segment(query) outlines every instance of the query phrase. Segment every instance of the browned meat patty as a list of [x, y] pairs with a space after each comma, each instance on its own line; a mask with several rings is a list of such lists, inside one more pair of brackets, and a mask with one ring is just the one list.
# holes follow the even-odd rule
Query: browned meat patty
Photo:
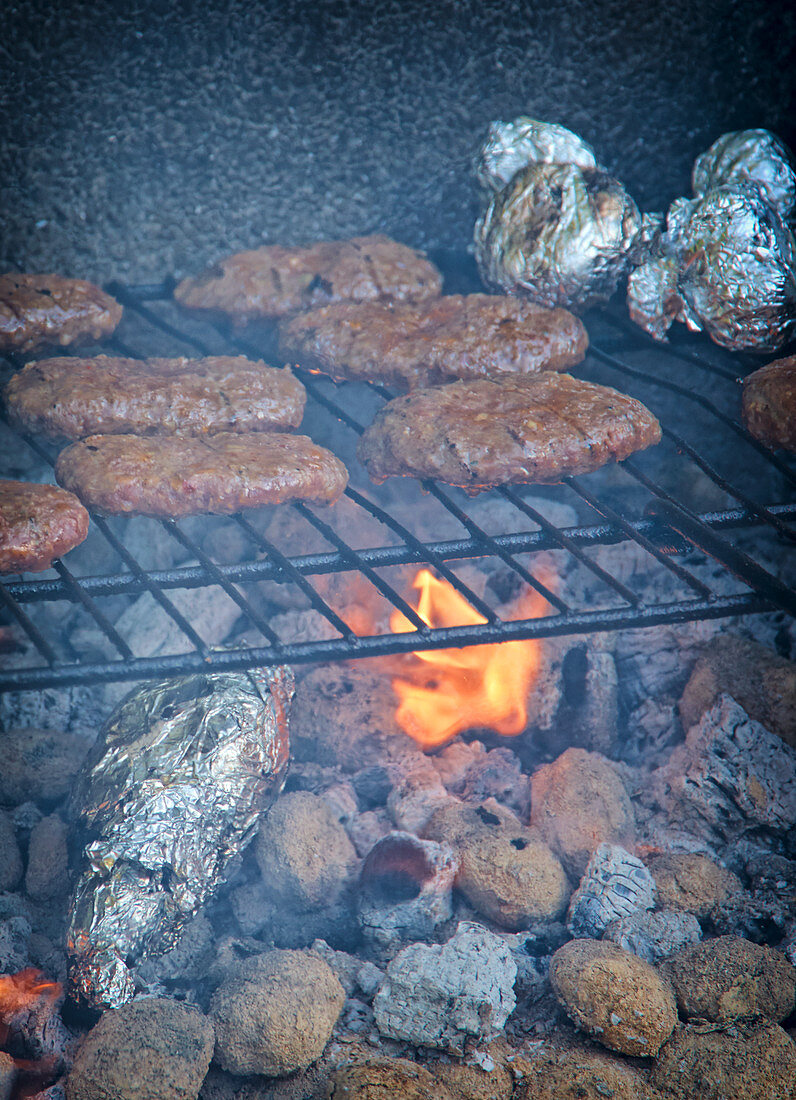
[[55, 486], [6, 480], [0, 480], [0, 573], [37, 572], [48, 568], [52, 562], [82, 542], [86, 538], [89, 522], [88, 512], [73, 494]]
[[744, 422], [750, 433], [770, 448], [782, 448], [796, 453], [796, 355], [770, 363], [752, 374], [744, 382], [742, 405]]
[[99, 288], [86, 281], [66, 278], [56, 275], [6, 274], [0, 276], [0, 351], [27, 353], [49, 346], [66, 346], [97, 341], [113, 332], [122, 318], [122, 306]]
[[280, 350], [285, 359], [296, 359], [306, 368], [319, 370], [336, 378], [379, 380], [408, 390], [454, 380], [496, 376], [504, 373], [528, 374], [546, 370], [564, 370], [583, 360], [589, 339], [581, 322], [565, 309], [547, 309], [529, 301], [505, 296], [475, 294], [467, 296], [451, 295], [415, 304], [337, 303], [301, 314], [280, 325]]
[[578, 380], [566, 374], [545, 373], [540, 375], [461, 381], [435, 388], [419, 390], [387, 403], [361, 438], [357, 454], [377, 484], [390, 475], [436, 478], [475, 492], [509, 482], [555, 483], [568, 475], [592, 471], [612, 459], [623, 458], [660, 440], [660, 427], [654, 416], [638, 401], [609, 388]]
[[245, 509], [297, 499], [331, 503], [339, 497], [347, 483], [347, 469], [333, 454], [304, 436], [259, 432], [242, 435], [225, 432], [200, 437], [112, 435], [95, 435], [67, 447], [59, 456], [55, 467], [58, 483], [75, 492], [90, 508], [106, 513], [129, 513], [173, 517], [205, 513], [230, 514]]
[[31, 431], [56, 439], [78, 439], [91, 434], [148, 434], [165, 432], [193, 435], [226, 430], [242, 433], [263, 430], [290, 430], [301, 423], [306, 396], [304, 388], [288, 369], [278, 369], [241, 357], [210, 357], [202, 359], [129, 359], [100, 356], [93, 358], [62, 357], [32, 362], [10, 380], [4, 393], [11, 421]]
[[223, 260], [198, 277], [185, 279], [176, 288], [174, 296], [183, 306], [229, 317], [237, 324], [245, 324], [258, 319], [279, 317], [340, 300], [418, 300], [439, 295], [442, 283], [440, 271], [422, 254], [381, 234], [292, 248], [275, 245], [240, 253]]

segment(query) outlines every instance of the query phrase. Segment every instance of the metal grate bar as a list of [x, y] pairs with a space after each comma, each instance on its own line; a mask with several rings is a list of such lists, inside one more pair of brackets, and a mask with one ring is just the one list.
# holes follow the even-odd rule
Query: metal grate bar
[[445, 506], [481, 545], [485, 554], [498, 557], [503, 561], [529, 585], [540, 594], [553, 606], [566, 613], [570, 610], [569, 605], [539, 580], [510, 554], [496, 543], [493, 539], [460, 508], [440, 486], [433, 482], [426, 482], [430, 492], [445, 505]]
[[785, 538], [796, 541], [796, 532], [787, 527], [780, 519], [766, 508], [735, 487], [722, 476], [688, 443], [677, 433], [668, 428], [664, 427], [663, 432], [703, 470], [724, 492], [733, 497], [762, 520], [772, 526]]
[[736, 382], [738, 378], [738, 372], [709, 362], [693, 354], [674, 347], [669, 342], [663, 349], [661, 343], [626, 318], [614, 315], [609, 309], [600, 314], [602, 320], [623, 332], [647, 349], [670, 355], [730, 381]]
[[[585, 632], [631, 628], [793, 607], [796, 594], [717, 532], [764, 522], [792, 539], [786, 520], [796, 518], [796, 503], [760, 502], [736, 490], [717, 466], [664, 424], [668, 439], [739, 506], [697, 515], [627, 462], [625, 469], [656, 501], [644, 516], [632, 520], [604, 503], [599, 474], [591, 476], [584, 490], [578, 481], [566, 488], [577, 495], [579, 514], [586, 505], [596, 512], [593, 522], [560, 530], [508, 486], [496, 492], [534, 522], [536, 530], [496, 535], [470, 518], [451, 489], [428, 481], [423, 487], [434, 497], [431, 506], [454, 517], [468, 537], [423, 543], [386, 509], [354, 489], [347, 490], [350, 501], [395, 533], [402, 544], [355, 550], [304, 503], [293, 506], [329, 543], [329, 552], [287, 557], [241, 515], [231, 518], [266, 558], [227, 565], [217, 564], [179, 527], [169, 531], [193, 557], [193, 563], [167, 570], [143, 570], [105, 521], [94, 521], [129, 573], [76, 578], [59, 570], [55, 579], [8, 581], [0, 594], [19, 622], [23, 603], [59, 599], [82, 603], [97, 622], [91, 596], [149, 592], [194, 646], [193, 653], [84, 663], [67, 646], [68, 664], [41, 634], [37, 650], [49, 666], [0, 672], [0, 689], [180, 675], [195, 669], [246, 667], [286, 660], [293, 662], [328, 660]], [[796, 485], [796, 474], [710, 399], [687, 388], [697, 369], [705, 374], [697, 382], [737, 383], [736, 372], [670, 345], [661, 346], [645, 334], [602, 313], [616, 337], [604, 326], [605, 346], [592, 346], [592, 367], [603, 375], [613, 370], [684, 399], [709, 430], [711, 419], [753, 447], [747, 457]], [[262, 632], [266, 645], [212, 652], [164, 593], [168, 588], [192, 588], [218, 585]], [[411, 632], [358, 637], [312, 586], [311, 576], [349, 572], [361, 573], [415, 627]], [[209, 354], [219, 344], [211, 328], [183, 323], [169, 302], [172, 285], [127, 288], [116, 284], [112, 291], [129, 309], [125, 339], [149, 349], [159, 331], [186, 348], [186, 354]], [[503, 621], [451, 570], [451, 562], [487, 556], [499, 559], [544, 596], [556, 611], [542, 619]], [[444, 576], [487, 621], [456, 628], [430, 628], [377, 570], [407, 564], [428, 565]], [[233, 586], [270, 578], [295, 584], [340, 636], [283, 644], [244, 593]], [[621, 543], [629, 538], [651, 555], [650, 561], [687, 584], [690, 598], [644, 603], [631, 589], [587, 557], [586, 547]], [[593, 611], [573, 608], [534, 577], [530, 567], [512, 557], [549, 549], [566, 552], [621, 600], [601, 599]], [[317, 411], [335, 419], [328, 425], [333, 441], [340, 426], [359, 434], [364, 426], [350, 410], [350, 389], [297, 370]], [[694, 546], [751, 589], [720, 597], [671, 556]], [[270, 359], [271, 342], [265, 341], [263, 351], [216, 324], [223, 348]], [[658, 362], [650, 355], [636, 368], [627, 357], [653, 351], [660, 357], [662, 373], [667, 355], [672, 375], [660, 378]], [[388, 387], [370, 382], [372, 397], [387, 401], [394, 396]], [[26, 439], [36, 453], [50, 463], [53, 455], [36, 440]], [[127, 342], [118, 339], [111, 346], [140, 358]], [[751, 492], [762, 497], [753, 480]]]
[[[316, 528], [330, 544], [336, 546], [350, 569], [359, 570], [376, 588], [383, 595], [415, 626], [417, 631], [427, 635], [429, 627], [391, 585], [378, 575], [364, 560], [359, 554], [346, 544], [344, 540], [327, 524], [318, 517], [302, 502], [295, 502], [293, 507]], [[360, 644], [361, 640], [357, 635], [356, 642]]]
[[280, 552], [275, 545], [262, 535], [242, 516], [238, 514], [234, 518], [237, 523], [261, 549], [268, 554], [282, 573], [291, 579], [308, 598], [314, 610], [323, 615], [338, 632], [350, 642], [356, 639], [356, 635], [351, 629], [322, 599], [314, 588], [285, 555]]
[[[703, 619], [758, 613], [775, 610], [775, 605], [755, 593], [704, 600], [675, 601], [658, 606], [639, 609], [632, 624], [628, 624], [624, 608], [575, 613], [571, 617], [551, 616], [530, 620], [508, 620], [495, 625], [479, 624], [470, 627], [436, 628], [423, 639], [422, 649], [448, 648], [529, 638], [546, 638], [570, 634], [645, 627]], [[179, 676], [198, 671], [252, 668], [285, 660], [287, 656], [270, 646], [227, 651], [214, 651], [207, 660], [194, 653], [154, 658], [143, 658], [106, 664], [60, 665], [52, 669], [29, 669], [0, 672], [0, 690], [23, 690], [46, 687]], [[358, 637], [355, 655], [344, 638], [291, 644], [288, 656], [291, 664], [412, 652], [418, 648], [416, 632]]]
[[131, 572], [141, 583], [142, 587], [148, 591], [196, 649], [205, 656], [209, 651], [209, 647], [177, 608], [165, 595], [162, 590], [141, 567], [136, 560], [111, 530], [103, 517], [92, 514], [92, 520]]
[[223, 575], [216, 565], [205, 553], [198, 544], [181, 530], [173, 520], [167, 519], [161, 519], [162, 526], [193, 555], [198, 559], [213, 579], [238, 606], [263, 635], [278, 649], [282, 648], [282, 643], [278, 636], [269, 625], [250, 603]]
[[639, 605], [639, 598], [629, 589], [581, 551], [572, 538], [553, 524], [508, 486], [500, 486], [498, 492], [507, 499], [542, 528], [551, 538], [553, 545], [570, 553], [585, 567], [622, 598], [628, 604], [635, 607]]
[[[377, 519], [400, 536], [406, 545], [411, 546], [425, 557], [437, 570], [485, 619], [489, 624], [499, 621], [494, 611], [447, 566], [442, 557], [426, 544], [422, 543], [403, 525], [388, 513], [356, 491], [348, 487], [345, 493], [352, 499]], [[423, 487], [428, 488], [430, 483], [423, 482]]]
[[596, 511], [618, 526], [634, 541], [691, 588], [705, 597], [710, 597], [712, 593], [711, 589], [678, 563], [662, 552], [658, 547], [642, 534], [634, 530], [624, 517], [610, 506], [598, 499], [596, 495], [585, 489], [576, 477], [568, 477], [566, 482], [578, 495]]
[[26, 633], [35, 647], [51, 667], [56, 664], [58, 660], [57, 654], [35, 625], [12, 596], [5, 585], [0, 584], [0, 600]]
[[629, 470], [657, 499], [647, 505], [647, 511], [656, 516], [679, 532], [694, 546], [716, 560], [754, 591], [759, 592], [778, 607], [796, 614], [796, 593], [772, 574], [717, 533], [706, 527], [692, 511], [677, 501], [653, 479], [644, 474], [632, 463], [628, 463]]
[[719, 535], [703, 528], [688, 511], [680, 505], [669, 501], [661, 501], [656, 505], [648, 506], [661, 518], [696, 546], [715, 559], [754, 591], [765, 594], [774, 604], [796, 616], [796, 593], [752, 559]]
[[52, 564], [55, 569], [75, 598], [91, 616], [104, 634], [111, 642], [124, 659], [129, 659], [133, 657], [132, 651], [103, 613], [96, 605], [92, 597], [85, 592], [78, 581], [61, 560], [56, 559]]
[[114, 282], [109, 285], [109, 292], [126, 307], [133, 308], [152, 326], [192, 348], [199, 352], [204, 357], [212, 354], [207, 345], [200, 339], [175, 327], [160, 317], [153, 311], [143, 304], [139, 297], [121, 284]]
[[758, 452], [768, 463], [776, 468], [791, 484], [796, 485], [796, 473], [765, 447], [740, 424], [715, 406], [715, 404], [700, 394], [695, 393], [676, 383], [631, 366], [592, 345], [589, 350], [595, 357], [624, 374], [665, 389], [700, 406], [723, 423]]
[[[20, 602], [31, 603], [70, 598], [62, 580], [55, 578], [3, 582], [8, 591]], [[624, 541], [623, 533], [611, 523], [557, 529], [551, 525], [551, 530], [571, 541], [573, 555], [579, 547], [611, 545]], [[196, 588], [210, 583], [211, 578], [203, 566], [182, 566], [167, 570], [142, 570], [143, 575], [162, 588]], [[137, 577], [124, 573], [81, 577], [81, 585], [90, 595], [103, 596], [140, 593], [146, 588]], [[560, 539], [544, 531], [536, 531], [492, 536], [495, 542], [510, 553], [516, 554], [563, 548]], [[404, 546], [387, 546], [357, 551], [362, 563], [377, 568], [428, 562], [426, 556]], [[338, 551], [298, 556], [289, 560], [303, 574], [330, 574], [350, 569], [350, 561]], [[238, 584], [278, 577], [279, 570], [275, 563], [265, 560], [216, 566], [228, 580]], [[717, 530], [747, 528], [756, 523], [746, 509], [735, 508], [699, 513], [699, 521]], [[440, 541], [429, 545], [434, 551], [447, 560], [459, 560], [479, 556], [480, 542], [472, 538]], [[670, 535], [670, 531], [650, 517], [629, 521], [634, 530], [657, 539]], [[774, 515], [796, 519], [796, 505], [771, 504], [767, 507]], [[529, 507], [522, 502], [516, 505], [530, 516]], [[583, 565], [600, 570], [586, 557]], [[630, 460], [624, 460], [626, 469]]]

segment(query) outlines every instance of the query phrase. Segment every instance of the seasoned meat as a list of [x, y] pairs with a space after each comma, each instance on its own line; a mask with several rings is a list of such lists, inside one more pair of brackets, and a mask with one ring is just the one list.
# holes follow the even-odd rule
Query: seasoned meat
[[438, 296], [442, 281], [439, 270], [422, 254], [381, 234], [331, 242], [320, 242], [304, 248], [273, 245], [237, 254], [223, 260], [198, 277], [184, 279], [175, 290], [175, 299], [184, 306], [229, 317], [237, 324], [245, 324], [258, 319], [280, 317], [335, 301], [416, 300]]
[[50, 346], [67, 346], [98, 341], [115, 330], [122, 316], [122, 306], [98, 287], [86, 281], [51, 275], [12, 274], [0, 275], [0, 352], [28, 353]]
[[782, 448], [796, 453], [796, 355], [770, 363], [752, 374], [744, 382], [742, 405], [744, 422], [750, 433], [770, 448]]
[[6, 386], [5, 397], [10, 419], [27, 430], [53, 438], [74, 440], [93, 434], [148, 434], [165, 432], [192, 435], [225, 430], [237, 432], [295, 429], [301, 422], [306, 396], [304, 388], [288, 369], [278, 369], [241, 357], [210, 357], [202, 359], [129, 359], [100, 356], [93, 358], [52, 358], [29, 363]]
[[334, 455], [307, 437], [263, 432], [243, 434], [224, 432], [200, 437], [113, 435], [95, 435], [67, 447], [59, 456], [56, 465], [57, 482], [75, 492], [89, 507], [105, 513], [127, 513], [174, 517], [204, 513], [231, 514], [239, 510], [296, 499], [331, 503], [339, 497], [347, 482], [347, 470]]
[[54, 560], [81, 543], [87, 536], [89, 518], [87, 511], [73, 494], [55, 486], [6, 480], [0, 480], [0, 573], [35, 572], [47, 569]]
[[380, 412], [360, 440], [358, 454], [374, 481], [380, 482], [390, 475], [436, 478], [474, 492], [508, 482], [555, 483], [568, 475], [592, 471], [612, 459], [621, 459], [660, 440], [660, 427], [654, 416], [640, 402], [609, 388], [578, 380], [566, 374], [546, 373], [534, 376], [515, 376], [492, 380], [460, 381], [440, 387], [420, 390], [390, 401]]
[[475, 294], [467, 296], [451, 295], [416, 304], [338, 303], [295, 316], [280, 325], [280, 350], [285, 359], [297, 359], [303, 366], [341, 378], [378, 380], [407, 390], [454, 380], [493, 377], [504, 373], [528, 374], [546, 370], [564, 370], [584, 359], [589, 337], [580, 321], [564, 309], [547, 309], [529, 301], [511, 297]]

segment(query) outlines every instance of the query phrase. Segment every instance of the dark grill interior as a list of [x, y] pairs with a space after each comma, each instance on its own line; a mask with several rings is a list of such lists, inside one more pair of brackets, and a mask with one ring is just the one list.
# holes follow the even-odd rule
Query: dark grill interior
[[[353, 472], [347, 504], [384, 530], [383, 544], [358, 545], [348, 522], [335, 525], [336, 510], [298, 504], [288, 505], [325, 548], [297, 554], [298, 546], [279, 546], [261, 530], [256, 514], [205, 518], [200, 534], [191, 521], [141, 520], [180, 545], [183, 563], [171, 568], [145, 568], [125, 546], [126, 518], [91, 518], [115, 567], [101, 573], [80, 570], [78, 553], [54, 566], [57, 576], [22, 580], [6, 578], [0, 589], [4, 620], [21, 628], [27, 640], [0, 674], [0, 690], [130, 680], [267, 664], [335, 660], [514, 639], [600, 631], [776, 610], [796, 611], [796, 592], [773, 575], [768, 548], [795, 538], [794, 464], [760, 446], [739, 424], [739, 377], [757, 365], [750, 357], [732, 356], [699, 337], [678, 334], [669, 346], [656, 345], [628, 321], [621, 304], [585, 317], [592, 344], [586, 360], [572, 373], [623, 390], [643, 400], [662, 421], [662, 445], [621, 464], [557, 486], [503, 487], [489, 494], [517, 519], [508, 531], [489, 530], [470, 515], [470, 499], [457, 489], [430, 481], [422, 484], [393, 479], [377, 489], [354, 467], [353, 450], [358, 433], [390, 392], [380, 385], [342, 384], [298, 371], [309, 397], [304, 431], [339, 454]], [[241, 353], [275, 362], [272, 331], [241, 339], [229, 330], [177, 314], [168, 285], [109, 288], [126, 306], [122, 327], [102, 351], [132, 356]], [[415, 626], [417, 632], [358, 635], [312, 584], [312, 577], [341, 573], [362, 576]], [[394, 566], [424, 564], [452, 583], [485, 620], [477, 625], [431, 629], [421, 621], [390, 574]], [[510, 573], [542, 594], [550, 605], [543, 618], [506, 621], [456, 573], [457, 562], [497, 558]], [[247, 644], [214, 651], [169, 597], [173, 590], [219, 586], [242, 612]], [[137, 655], [113, 624], [122, 597], [132, 598], [148, 591], [185, 637], [188, 651], [149, 657]], [[317, 635], [297, 641], [279, 635], [255, 594], [259, 582], [274, 581], [299, 588], [319, 616]], [[60, 601], [82, 605], [83, 619], [100, 630], [111, 647], [106, 660], [79, 649], [52, 629]], [[645, 555], [644, 582], [594, 560], [601, 546], [632, 541]], [[570, 567], [586, 578], [574, 597], [565, 585], [554, 591], [534, 555], [547, 550], [562, 551]], [[449, 292], [474, 289], [474, 275], [461, 257], [432, 256], [445, 272]], [[228, 561], [203, 547], [221, 545], [232, 530], [248, 547], [243, 560]], [[540, 499], [572, 507], [579, 520], [560, 527], [539, 510]], [[421, 534], [405, 518], [415, 499], [426, 520]], [[49, 462], [53, 451], [26, 436], [24, 443]]]

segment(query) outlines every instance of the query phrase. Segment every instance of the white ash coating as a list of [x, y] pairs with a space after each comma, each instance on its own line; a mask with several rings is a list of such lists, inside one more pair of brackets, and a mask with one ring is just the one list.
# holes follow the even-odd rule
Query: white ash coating
[[417, 942], [404, 949], [388, 965], [386, 977], [374, 999], [374, 1014], [379, 1030], [384, 1036], [461, 1054], [466, 1038], [489, 1039], [504, 1026], [516, 1003], [513, 988], [517, 970], [506, 942], [482, 926], [471, 922], [461, 922], [454, 936], [444, 945], [431, 947]]
[[645, 910], [638, 910], [627, 916], [613, 921], [605, 930], [602, 938], [617, 944], [622, 949], [638, 956], [651, 964], [655, 964], [684, 947], [699, 941], [702, 936], [701, 926], [693, 914], [676, 910], [663, 910], [652, 912]]
[[592, 856], [579, 886], [571, 899], [567, 917], [567, 926], [573, 937], [599, 938], [611, 922], [628, 916], [640, 910], [651, 910], [655, 904], [655, 886], [654, 879], [641, 860], [618, 845], [601, 844]]
[[450, 844], [420, 839], [407, 832], [393, 831], [376, 843], [364, 860], [360, 874], [357, 902], [359, 920], [365, 941], [379, 961], [387, 961], [410, 943], [433, 938], [436, 928], [451, 918], [453, 884], [460, 865]]
[[734, 843], [744, 834], [761, 830], [780, 839], [796, 824], [796, 751], [760, 724], [750, 719], [742, 708], [727, 694], [722, 694], [714, 705], [688, 733], [684, 744], [675, 749], [668, 763], [652, 775], [659, 802], [669, 812], [671, 824], [680, 824], [695, 836], [704, 836], [708, 843]]

